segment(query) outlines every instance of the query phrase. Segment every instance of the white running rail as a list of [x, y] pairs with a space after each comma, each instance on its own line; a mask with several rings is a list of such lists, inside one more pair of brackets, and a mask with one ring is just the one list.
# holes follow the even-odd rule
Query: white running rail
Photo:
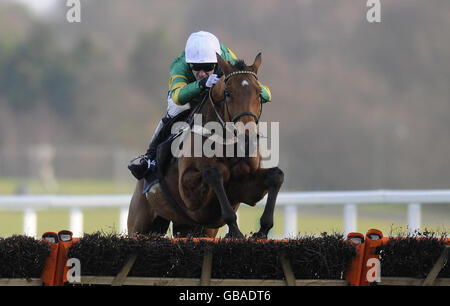
[[[284, 232], [284, 237], [292, 237], [298, 233], [297, 222], [297, 206], [304, 205], [324, 204], [329, 205], [343, 205], [344, 234], [356, 231], [357, 217], [357, 206], [367, 204], [408, 204], [407, 220], [408, 230], [411, 233], [421, 228], [421, 206], [425, 204], [440, 203], [450, 204], [450, 190], [370, 190], [368, 191], [343, 191], [321, 192], [284, 192], [279, 194], [277, 200], [277, 207], [283, 206], [285, 215]], [[37, 211], [52, 209], [70, 209], [70, 229], [76, 237], [81, 237], [83, 233], [83, 209], [90, 208], [116, 208], [120, 209], [118, 224], [120, 233], [126, 233], [128, 210], [131, 195], [16, 195], [12, 196], [0, 196], [0, 212], [6, 210], [23, 211], [23, 233], [33, 237], [37, 237]], [[265, 198], [256, 205], [264, 205], [266, 198]]]

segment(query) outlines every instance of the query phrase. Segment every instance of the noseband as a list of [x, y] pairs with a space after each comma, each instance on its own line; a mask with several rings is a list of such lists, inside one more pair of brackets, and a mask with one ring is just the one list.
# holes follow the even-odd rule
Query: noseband
[[[226, 93], [227, 89], [224, 90], [223, 97], [220, 101], [214, 101], [211, 94], [212, 90], [211, 88], [209, 91], [209, 99], [216, 114], [219, 120], [223, 127], [225, 127], [226, 123], [218, 111], [216, 106], [221, 102], [225, 101], [225, 107], [229, 118], [231, 118], [230, 121], [234, 123], [240, 118], [244, 116], [250, 116], [254, 117], [257, 125], [262, 113], [262, 101], [260, 101], [260, 111], [259, 116], [252, 112], [241, 112], [236, 115], [232, 117], [229, 111], [227, 97]], [[235, 75], [242, 74], [248, 74], [253, 75], [257, 80], [258, 78], [255, 72], [242, 70], [240, 71], [235, 71], [231, 73], [226, 76], [224, 81], [225, 85], [230, 78]]]

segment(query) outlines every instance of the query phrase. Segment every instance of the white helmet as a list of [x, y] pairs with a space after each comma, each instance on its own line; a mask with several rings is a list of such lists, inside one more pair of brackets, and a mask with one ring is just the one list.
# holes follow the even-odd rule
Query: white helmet
[[187, 63], [217, 63], [216, 52], [220, 55], [222, 54], [219, 41], [216, 36], [208, 32], [204, 31], [200, 31], [191, 34], [188, 39], [186, 43], [185, 52], [185, 58]]

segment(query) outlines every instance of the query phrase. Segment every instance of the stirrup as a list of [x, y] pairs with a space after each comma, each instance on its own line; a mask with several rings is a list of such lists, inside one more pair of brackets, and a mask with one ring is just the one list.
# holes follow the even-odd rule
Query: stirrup
[[151, 172], [156, 172], [157, 168], [157, 166], [156, 159], [148, 159], [148, 168], [147, 173], [150, 169]]
[[[135, 158], [129, 162], [128, 167], [128, 168], [134, 177], [138, 180], [140, 180], [144, 178], [147, 174], [149, 170], [148, 167], [148, 159], [144, 156], [142, 155]], [[139, 158], [139, 162], [137, 163], [134, 161], [138, 160]]]
[[135, 164], [137, 165], [141, 163], [139, 162], [138, 164], [134, 163], [136, 160], [142, 161], [140, 160], [145, 159], [148, 161], [148, 157], [147, 159], [146, 155], [140, 155], [136, 157], [129, 162], [128, 166]]
[[[156, 172], [157, 169], [156, 160], [151, 160], [148, 156], [144, 155], [140, 155], [129, 162], [128, 167], [134, 177], [139, 180], [144, 178], [145, 177], [151, 172]], [[139, 159], [139, 164], [134, 162]], [[145, 159], [146, 165], [144, 162]]]

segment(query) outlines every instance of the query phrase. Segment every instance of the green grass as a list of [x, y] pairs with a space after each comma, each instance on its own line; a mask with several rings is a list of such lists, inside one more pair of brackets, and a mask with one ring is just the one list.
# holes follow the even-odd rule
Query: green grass
[[11, 211], [0, 211], [0, 237], [5, 237], [10, 236], [14, 234], [21, 234], [22, 232], [23, 227], [22, 218], [22, 214], [21, 212]]

